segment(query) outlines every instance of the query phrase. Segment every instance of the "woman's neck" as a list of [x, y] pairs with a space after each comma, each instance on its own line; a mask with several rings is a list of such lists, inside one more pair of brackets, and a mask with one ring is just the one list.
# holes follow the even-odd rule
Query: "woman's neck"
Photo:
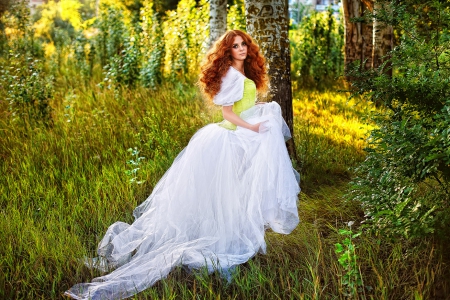
[[233, 65], [231, 66], [240, 72], [245, 75], [244, 65], [244, 61], [234, 60], [233, 60], [231, 65]]

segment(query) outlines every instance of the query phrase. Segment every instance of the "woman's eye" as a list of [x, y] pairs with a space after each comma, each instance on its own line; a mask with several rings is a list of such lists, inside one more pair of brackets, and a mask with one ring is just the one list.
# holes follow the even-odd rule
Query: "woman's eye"
[[244, 42], [243, 41], [242, 46], [246, 46], [248, 45]]
[[231, 47], [235, 49], [239, 47], [237, 46], [239, 45], [235, 44]]

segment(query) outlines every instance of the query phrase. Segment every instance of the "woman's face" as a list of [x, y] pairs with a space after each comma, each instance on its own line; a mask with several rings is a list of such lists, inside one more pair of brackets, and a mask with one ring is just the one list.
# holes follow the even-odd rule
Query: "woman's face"
[[242, 61], [246, 59], [247, 55], [247, 45], [246, 43], [241, 36], [239, 36], [239, 35], [235, 37], [231, 48], [231, 52], [232, 60], [237, 60]]

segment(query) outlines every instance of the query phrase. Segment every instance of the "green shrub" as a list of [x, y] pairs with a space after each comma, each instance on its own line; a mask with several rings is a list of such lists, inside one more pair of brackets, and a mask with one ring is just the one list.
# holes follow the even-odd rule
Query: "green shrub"
[[[394, 25], [400, 36], [399, 44], [391, 53], [387, 63], [378, 69], [361, 72], [356, 65], [348, 74], [355, 79], [351, 82], [356, 93], [364, 94], [369, 100], [385, 105], [385, 111], [370, 117], [379, 127], [371, 132], [366, 160], [357, 170], [358, 176], [353, 180], [349, 197], [361, 201], [366, 212], [370, 226], [374, 230], [393, 236], [420, 237], [432, 232], [440, 232], [449, 225], [450, 133], [450, 51], [450, 4], [432, 0], [425, 1], [411, 0], [404, 2], [394, 1], [390, 3], [383, 1], [384, 9], [376, 17], [382, 22]], [[392, 65], [394, 76], [385, 75], [386, 67], [388, 62]]]
[[92, 77], [95, 60], [96, 52], [95, 44], [90, 40], [85, 37], [82, 32], [79, 32], [72, 44], [71, 47], [74, 53], [74, 61], [76, 68], [80, 71], [81, 75], [86, 81]]
[[246, 30], [245, 10], [244, 1], [242, 0], [234, 0], [234, 3], [228, 7], [227, 20], [227, 29], [232, 30], [240, 30], [245, 32]]
[[291, 76], [294, 88], [306, 87], [307, 88], [321, 88], [326, 87], [335, 82], [336, 78], [342, 74], [344, 58], [343, 54], [344, 36], [343, 23], [334, 17], [332, 10], [324, 12], [314, 12], [308, 16], [303, 17], [297, 28], [293, 28], [290, 33], [291, 49]]
[[163, 34], [160, 23], [155, 12], [153, 11], [152, 2], [146, 1], [141, 11], [141, 24], [142, 30], [141, 35], [142, 63], [142, 67], [140, 73], [141, 83], [146, 87], [150, 87], [155, 88], [162, 80], [162, 69], [165, 45], [164, 47]]
[[49, 102], [53, 95], [53, 77], [47, 76], [43, 68], [43, 63], [30, 57], [23, 57], [22, 55], [11, 52], [9, 55], [9, 66], [0, 71], [0, 85], [6, 87], [6, 99], [9, 105], [9, 110], [12, 116], [13, 121], [20, 123], [26, 127], [30, 126], [34, 127], [39, 124], [51, 125], [52, 121], [51, 109]]
[[140, 31], [139, 24], [125, 24], [124, 19], [124, 13], [120, 7], [110, 6], [104, 5], [96, 26], [101, 33], [97, 36], [100, 53], [102, 64], [106, 63], [105, 68], [105, 81], [114, 85], [120, 84], [129, 85], [133, 85], [138, 81], [140, 72], [140, 58], [141, 56], [139, 36], [136, 32]]
[[176, 11], [168, 11], [162, 26], [163, 28], [165, 49], [164, 66], [164, 77], [171, 78], [197, 77], [199, 65], [205, 53], [207, 40], [207, 36], [198, 33], [209, 29], [209, 20], [208, 15], [209, 11], [209, 7], [206, 1], [185, 0], [181, 0], [178, 4]]

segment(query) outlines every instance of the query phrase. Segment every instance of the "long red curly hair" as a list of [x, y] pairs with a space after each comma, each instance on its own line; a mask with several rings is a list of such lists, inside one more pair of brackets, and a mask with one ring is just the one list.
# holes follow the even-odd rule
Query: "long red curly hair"
[[230, 68], [232, 62], [231, 49], [236, 36], [240, 36], [247, 45], [247, 56], [244, 62], [244, 68], [246, 77], [254, 81], [258, 92], [264, 94], [268, 88], [268, 80], [267, 71], [265, 65], [265, 59], [259, 51], [259, 47], [248, 34], [238, 30], [229, 30], [216, 41], [213, 46], [208, 52], [205, 60], [201, 66], [201, 71], [199, 79], [199, 84], [203, 92], [207, 98], [212, 99], [219, 92], [222, 78]]

